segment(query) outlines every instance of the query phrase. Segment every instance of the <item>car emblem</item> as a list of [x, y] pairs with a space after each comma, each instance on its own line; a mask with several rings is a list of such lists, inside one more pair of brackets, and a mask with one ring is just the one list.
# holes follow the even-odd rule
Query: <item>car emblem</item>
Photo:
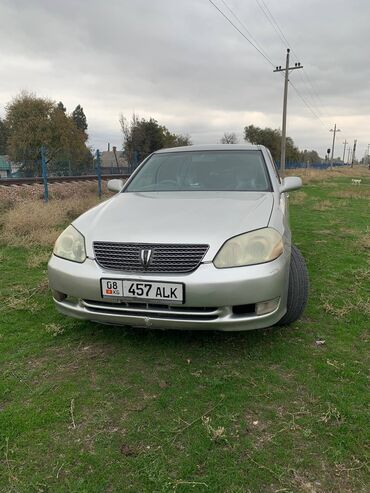
[[151, 259], [152, 254], [152, 250], [150, 249], [142, 249], [140, 253], [140, 259], [143, 266], [145, 270], [149, 267]]

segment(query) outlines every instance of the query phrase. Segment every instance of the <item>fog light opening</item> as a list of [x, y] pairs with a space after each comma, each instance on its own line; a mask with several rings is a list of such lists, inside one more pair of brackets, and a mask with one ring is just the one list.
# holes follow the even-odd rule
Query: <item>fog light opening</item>
[[52, 295], [54, 299], [60, 302], [65, 300], [67, 297], [68, 296], [64, 293], [54, 290], [52, 290]]
[[279, 305], [280, 301], [280, 297], [277, 297], [277, 298], [263, 302], [258, 303], [255, 305], [255, 309], [256, 315], [264, 315], [272, 312], [276, 310]]
[[234, 315], [251, 315], [255, 313], [255, 305], [253, 304], [246, 304], [244, 305], [236, 305], [232, 306], [232, 310]]

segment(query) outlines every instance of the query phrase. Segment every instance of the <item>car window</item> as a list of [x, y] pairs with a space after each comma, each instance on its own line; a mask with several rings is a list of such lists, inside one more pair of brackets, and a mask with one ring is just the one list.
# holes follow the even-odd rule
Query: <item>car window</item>
[[124, 192], [163, 191], [271, 191], [270, 181], [263, 156], [260, 150], [254, 151], [196, 151], [174, 152], [153, 154], [134, 177]]

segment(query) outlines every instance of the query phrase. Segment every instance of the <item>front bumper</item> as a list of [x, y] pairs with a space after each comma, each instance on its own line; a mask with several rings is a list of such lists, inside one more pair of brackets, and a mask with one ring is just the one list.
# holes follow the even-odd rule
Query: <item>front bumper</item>
[[[81, 265], [57, 257], [53, 255], [48, 266], [49, 284], [52, 290], [66, 294], [67, 298], [61, 301], [54, 299], [57, 309], [63, 314], [77, 318], [108, 324], [146, 327], [164, 329], [212, 329], [226, 331], [246, 330], [269, 327], [278, 322], [286, 312], [286, 304], [289, 274], [290, 254], [285, 254], [272, 262], [253, 266], [224, 269], [216, 269], [212, 263], [201, 264], [197, 270], [188, 274], [125, 274], [101, 268], [93, 259], [88, 259]], [[168, 282], [185, 283], [186, 302], [182, 305], [170, 306], [148, 303], [118, 303], [101, 298], [100, 281], [102, 277]], [[258, 303], [263, 302], [279, 298], [279, 304], [272, 312], [259, 316], [249, 308]], [[249, 310], [235, 310], [236, 306], [246, 306]]]

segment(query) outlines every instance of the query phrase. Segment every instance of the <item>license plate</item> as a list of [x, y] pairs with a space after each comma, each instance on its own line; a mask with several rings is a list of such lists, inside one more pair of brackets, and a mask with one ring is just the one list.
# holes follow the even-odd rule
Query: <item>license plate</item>
[[184, 302], [184, 285], [180, 283], [150, 281], [130, 280], [102, 279], [101, 282], [102, 297], [104, 298], [134, 300], [142, 300], [166, 302], [166, 304], [180, 304]]

